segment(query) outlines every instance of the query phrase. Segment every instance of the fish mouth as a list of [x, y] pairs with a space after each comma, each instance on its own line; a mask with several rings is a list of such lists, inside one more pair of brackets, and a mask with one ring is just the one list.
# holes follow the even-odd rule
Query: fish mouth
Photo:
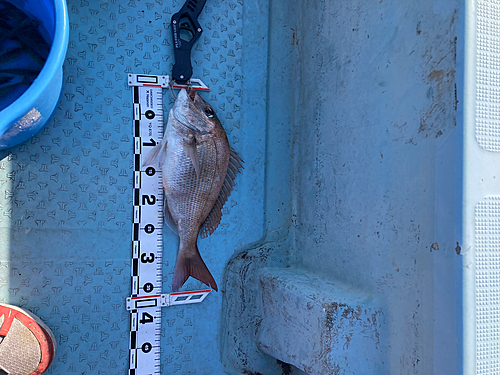
[[190, 89], [189, 94], [186, 89], [182, 89], [179, 94], [174, 104], [173, 111], [174, 118], [182, 125], [199, 135], [210, 134], [210, 132], [201, 129], [196, 127], [190, 123], [190, 117], [202, 116], [200, 109], [198, 109], [195, 103], [197, 93], [194, 89]]
[[196, 94], [196, 91], [192, 88], [191, 88], [188, 94], [188, 98], [191, 99], [192, 102], [194, 102]]
[[184, 126], [189, 129], [196, 133], [201, 133], [201, 131], [189, 124], [189, 122], [183, 112], [187, 112], [192, 109], [191, 106], [194, 102], [194, 98], [196, 93], [193, 94], [194, 90], [192, 88], [189, 93], [185, 89], [181, 89], [180, 93], [178, 95], [174, 104], [173, 113], [175, 119]]

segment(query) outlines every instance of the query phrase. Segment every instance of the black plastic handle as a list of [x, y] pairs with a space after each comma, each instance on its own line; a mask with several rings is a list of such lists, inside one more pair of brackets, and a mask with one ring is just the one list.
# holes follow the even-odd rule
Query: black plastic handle
[[174, 45], [174, 52], [175, 62], [172, 73], [172, 77], [176, 82], [185, 83], [190, 79], [193, 73], [193, 69], [191, 63], [191, 53], [193, 45], [201, 35], [203, 31], [197, 19], [207, 0], [187, 0], [181, 10], [173, 15], [171, 19], [172, 32]]

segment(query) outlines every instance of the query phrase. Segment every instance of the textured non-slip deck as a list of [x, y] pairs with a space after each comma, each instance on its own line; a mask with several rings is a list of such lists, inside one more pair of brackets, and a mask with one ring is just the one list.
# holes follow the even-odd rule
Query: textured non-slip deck
[[500, 123], [499, 112], [500, 92], [500, 32], [500, 7], [497, 1], [487, 0], [478, 0], [470, 3], [466, 9], [465, 86], [464, 174], [463, 219], [464, 242], [462, 247], [464, 251], [464, 374], [489, 375], [497, 374], [500, 370], [500, 332], [499, 327], [500, 309], [500, 178], [498, 167], [500, 163]]
[[[0, 153], [0, 301], [22, 306], [36, 313], [53, 329], [58, 345], [58, 353], [49, 374], [125, 374], [128, 370], [129, 313], [125, 308], [125, 299], [130, 295], [130, 263], [131, 253], [133, 149], [132, 93], [126, 82], [128, 73], [170, 74], [173, 60], [170, 20], [171, 14], [179, 10], [184, 2], [161, 0], [141, 1], [69, 0], [70, 42], [64, 66], [64, 84], [59, 106], [53, 118], [41, 133], [23, 144]], [[213, 91], [203, 95], [214, 107], [226, 130], [231, 144], [245, 160], [245, 171], [237, 179], [235, 189], [225, 207], [221, 226], [210, 239], [199, 242], [200, 251], [215, 278], [221, 283], [224, 266], [239, 246], [260, 236], [259, 215], [254, 214], [262, 207], [260, 167], [264, 146], [262, 138], [264, 106], [255, 100], [266, 90], [255, 77], [265, 78], [266, 66], [250, 46], [251, 62], [244, 56], [244, 45], [253, 41], [255, 29], [266, 24], [265, 18], [245, 28], [245, 13], [242, 2], [208, 0], [199, 20], [205, 31], [193, 50], [194, 77], [201, 78]], [[162, 373], [197, 374], [223, 372], [216, 340], [222, 293], [218, 292], [199, 305], [164, 309], [162, 325]], [[164, 292], [169, 293], [178, 240], [167, 232], [164, 237]], [[184, 289], [199, 289], [202, 284], [190, 278]], [[242, 108], [250, 110], [257, 124], [248, 124]], [[165, 91], [165, 110], [169, 110], [172, 103], [171, 94]], [[249, 79], [254, 90], [245, 90], [245, 79]], [[265, 62], [265, 47], [261, 51]]]

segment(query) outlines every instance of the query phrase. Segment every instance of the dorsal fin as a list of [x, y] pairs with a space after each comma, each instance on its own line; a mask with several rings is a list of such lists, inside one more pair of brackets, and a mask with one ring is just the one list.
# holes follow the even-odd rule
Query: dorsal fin
[[201, 238], [205, 238], [212, 234], [215, 231], [219, 224], [222, 216], [222, 209], [230, 194], [234, 185], [234, 179], [243, 167], [242, 165], [243, 161], [239, 156], [234, 149], [230, 147], [230, 161], [228, 167], [228, 171], [226, 174], [225, 179], [217, 200], [207, 218], [200, 228], [200, 234]]

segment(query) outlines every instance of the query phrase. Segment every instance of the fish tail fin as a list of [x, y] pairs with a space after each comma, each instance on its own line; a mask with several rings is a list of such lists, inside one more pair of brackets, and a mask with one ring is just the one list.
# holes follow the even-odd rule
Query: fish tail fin
[[185, 252], [179, 251], [175, 267], [172, 285], [173, 291], [177, 291], [185, 282], [189, 276], [191, 276], [201, 281], [209, 286], [216, 291], [218, 291], [217, 285], [214, 279], [200, 255], [196, 244], [195, 243], [196, 251], [188, 254]]

